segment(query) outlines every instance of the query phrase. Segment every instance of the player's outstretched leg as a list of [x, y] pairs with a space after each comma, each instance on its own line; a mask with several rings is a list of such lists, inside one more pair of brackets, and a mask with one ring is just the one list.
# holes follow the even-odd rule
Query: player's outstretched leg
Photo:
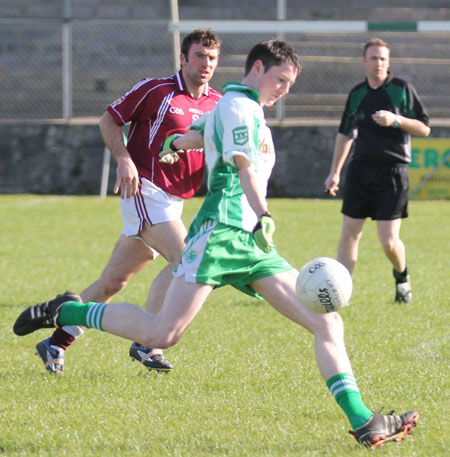
[[135, 342], [130, 346], [129, 354], [133, 361], [136, 360], [140, 362], [151, 371], [153, 369], [159, 372], [168, 372], [173, 370], [173, 365], [166, 359], [162, 353], [152, 354], [152, 348], [145, 347], [136, 342]]
[[401, 415], [387, 414], [374, 414], [365, 425], [355, 430], [350, 432], [358, 442], [372, 449], [383, 446], [385, 442], [394, 441], [399, 441], [407, 437], [418, 423], [419, 415], [418, 411], [410, 411]]
[[75, 302], [82, 303], [81, 297], [77, 294], [67, 290], [65, 293], [59, 295], [52, 300], [32, 306], [28, 308], [20, 314], [15, 323], [13, 328], [15, 335], [23, 336], [42, 328], [52, 328], [57, 326], [57, 320], [61, 306], [67, 302]]

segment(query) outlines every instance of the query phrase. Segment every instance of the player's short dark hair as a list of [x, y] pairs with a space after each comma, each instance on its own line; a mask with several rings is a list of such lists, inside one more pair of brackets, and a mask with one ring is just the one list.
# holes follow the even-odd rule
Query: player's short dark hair
[[386, 47], [390, 52], [390, 45], [380, 38], [378, 38], [374, 37], [376, 38], [372, 38], [364, 45], [363, 52], [363, 56], [366, 56], [367, 49], [372, 46], [377, 46]]
[[261, 60], [264, 66], [264, 71], [266, 72], [273, 66], [277, 66], [287, 62], [293, 65], [298, 71], [299, 74], [302, 69], [298, 56], [292, 47], [287, 42], [279, 40], [266, 40], [268, 41], [263, 41], [255, 45], [248, 54], [245, 66], [245, 77], [250, 72], [254, 64], [257, 60]]
[[192, 44], [195, 43], [200, 43], [207, 47], [217, 48], [219, 53], [220, 51], [221, 41], [217, 34], [216, 34], [210, 29], [196, 29], [184, 37], [181, 47], [181, 52], [185, 57], [188, 61], [188, 54]]

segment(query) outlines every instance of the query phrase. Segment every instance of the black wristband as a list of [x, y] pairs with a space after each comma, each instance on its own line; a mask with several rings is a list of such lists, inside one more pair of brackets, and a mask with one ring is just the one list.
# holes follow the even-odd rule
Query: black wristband
[[262, 228], [261, 219], [263, 217], [272, 217], [269, 211], [266, 211], [259, 216], [258, 221], [255, 226], [252, 232], [253, 233], [258, 230]]
[[177, 152], [179, 149], [174, 146], [174, 142], [178, 137], [178, 136], [172, 140], [169, 145], [169, 147], [173, 152]]
[[253, 234], [258, 230], [262, 228], [262, 225], [260, 221], [258, 219], [258, 221], [252, 231], [252, 235]]

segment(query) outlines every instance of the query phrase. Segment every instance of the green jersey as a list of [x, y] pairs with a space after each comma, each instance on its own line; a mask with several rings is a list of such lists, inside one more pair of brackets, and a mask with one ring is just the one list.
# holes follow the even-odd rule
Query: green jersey
[[262, 195], [266, 196], [268, 180], [275, 162], [275, 152], [271, 132], [265, 121], [263, 110], [258, 101], [258, 91], [238, 83], [229, 83], [224, 86], [225, 94], [218, 103], [215, 109], [196, 120], [190, 128], [200, 132], [204, 138], [205, 157], [208, 176], [208, 190], [204, 203], [194, 219], [191, 229], [196, 231], [204, 220], [211, 219], [251, 232], [257, 221], [257, 217], [250, 206], [241, 186], [234, 160], [234, 156], [245, 156], [251, 163], [257, 177], [258, 188]]

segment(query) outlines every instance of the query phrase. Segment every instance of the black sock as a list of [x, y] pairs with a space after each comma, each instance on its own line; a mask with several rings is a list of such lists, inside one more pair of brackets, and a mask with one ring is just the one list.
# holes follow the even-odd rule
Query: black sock
[[399, 272], [394, 269], [393, 270], [393, 274], [397, 284], [407, 282], [407, 276], [409, 272], [408, 273], [408, 268], [407, 266], [403, 272]]

